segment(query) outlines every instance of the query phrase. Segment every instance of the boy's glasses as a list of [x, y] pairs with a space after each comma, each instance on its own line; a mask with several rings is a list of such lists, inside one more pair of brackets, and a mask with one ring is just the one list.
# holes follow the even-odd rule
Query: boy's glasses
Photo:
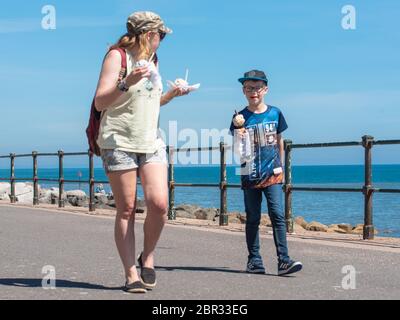
[[248, 92], [258, 92], [262, 91], [265, 87], [263, 86], [256, 86], [258, 87], [250, 86], [244, 86], [245, 91]]

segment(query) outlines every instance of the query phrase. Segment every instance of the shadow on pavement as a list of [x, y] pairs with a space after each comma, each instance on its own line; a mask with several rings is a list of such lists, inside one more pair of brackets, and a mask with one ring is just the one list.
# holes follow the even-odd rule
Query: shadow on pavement
[[[215, 268], [207, 267], [201, 267], [181, 266], [157, 266], [154, 268], [158, 271], [176, 271], [174, 270], [183, 271], [188, 271], [209, 272], [219, 272], [228, 273], [243, 274], [250, 275], [243, 270], [233, 270], [226, 267]], [[268, 274], [260, 274], [262, 275], [253, 274], [251, 275], [261, 276], [271, 276], [278, 277], [278, 275], [274, 274], [270, 274], [266, 273]], [[291, 276], [287, 276], [285, 277], [289, 277]]]
[[[81, 289], [104, 290], [121, 290], [123, 287], [108, 287], [100, 285], [87, 283], [83, 282], [77, 282], [66, 280], [56, 280], [56, 288], [77, 288]], [[42, 279], [26, 278], [2, 278], [0, 281], [0, 285], [8, 286], [23, 287], [33, 288], [42, 287]]]

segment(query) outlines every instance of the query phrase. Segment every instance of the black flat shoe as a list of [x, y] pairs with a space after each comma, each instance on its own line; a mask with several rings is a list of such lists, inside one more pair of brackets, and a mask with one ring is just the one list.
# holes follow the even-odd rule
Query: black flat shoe
[[125, 282], [124, 291], [131, 293], [146, 293], [147, 291], [144, 285], [141, 281], [137, 281], [130, 284], [126, 283]]
[[150, 268], [144, 267], [142, 261], [142, 252], [138, 257], [138, 261], [141, 271], [140, 276], [142, 280], [142, 282], [146, 289], [153, 289], [156, 285], [156, 274], [154, 269]]

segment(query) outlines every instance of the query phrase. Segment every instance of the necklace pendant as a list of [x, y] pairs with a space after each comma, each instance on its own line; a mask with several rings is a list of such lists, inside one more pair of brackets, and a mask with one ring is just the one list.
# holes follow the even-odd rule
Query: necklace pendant
[[149, 80], [148, 79], [145, 86], [148, 91], [154, 90], [153, 89], [153, 83]]

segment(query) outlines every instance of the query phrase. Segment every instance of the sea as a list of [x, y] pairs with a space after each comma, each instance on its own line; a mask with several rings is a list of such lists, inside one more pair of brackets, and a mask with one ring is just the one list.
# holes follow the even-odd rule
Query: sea
[[[307, 222], [316, 221], [327, 224], [349, 223], [353, 225], [363, 224], [364, 198], [362, 193], [342, 192], [315, 192], [293, 191], [293, 216], [303, 216]], [[363, 188], [364, 180], [364, 167], [360, 165], [327, 165], [315, 166], [293, 166], [292, 171], [293, 186], [336, 187]], [[379, 232], [379, 236], [394, 237], [400, 237], [400, 194], [393, 194], [375, 193], [373, 197], [373, 222]], [[216, 187], [176, 187], [175, 194], [175, 205], [192, 204], [212, 208], [219, 208], [220, 196], [220, 190]], [[186, 167], [175, 167], [175, 183], [219, 183], [220, 170], [218, 166], [188, 166]], [[373, 165], [373, 186], [380, 188], [400, 189], [400, 165]], [[81, 189], [88, 193], [88, 183], [89, 173], [87, 168], [64, 168], [64, 179], [78, 180], [82, 183], [65, 183], [65, 190]], [[227, 201], [229, 212], [244, 212], [243, 191], [239, 188], [228, 188]], [[38, 168], [38, 178], [58, 178], [58, 168]], [[236, 167], [228, 166], [227, 171], [228, 184], [240, 184], [240, 176], [236, 175]], [[16, 178], [30, 178], [32, 174], [32, 169], [15, 169]], [[107, 180], [103, 168], [95, 168], [95, 181]], [[42, 188], [58, 187], [58, 183], [46, 182], [38, 182]], [[8, 178], [10, 174], [9, 169], [0, 169], [0, 178]], [[264, 198], [262, 212], [267, 214], [267, 206]], [[138, 196], [143, 199], [143, 192], [139, 185]], [[105, 183], [104, 187], [107, 193], [111, 191], [109, 185]]]

